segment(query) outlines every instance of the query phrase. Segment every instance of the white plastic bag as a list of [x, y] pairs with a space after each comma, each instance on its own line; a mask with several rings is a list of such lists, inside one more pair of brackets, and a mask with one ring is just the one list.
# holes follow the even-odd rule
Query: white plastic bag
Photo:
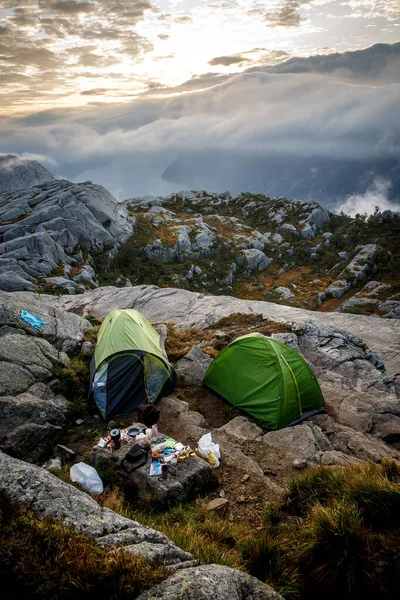
[[70, 477], [73, 482], [77, 482], [82, 485], [84, 490], [90, 493], [97, 494], [101, 494], [103, 491], [103, 483], [100, 477], [95, 469], [89, 465], [83, 462], [81, 462], [73, 465], [70, 469]]
[[219, 445], [212, 442], [212, 433], [207, 433], [202, 436], [199, 441], [197, 450], [202, 456], [210, 465], [211, 467], [216, 468], [219, 466], [220, 462], [219, 460], [221, 456], [220, 453]]

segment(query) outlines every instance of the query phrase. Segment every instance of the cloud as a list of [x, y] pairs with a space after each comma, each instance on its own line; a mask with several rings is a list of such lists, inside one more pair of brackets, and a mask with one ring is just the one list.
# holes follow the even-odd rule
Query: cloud
[[[393, 182], [387, 193], [391, 202], [400, 189], [399, 159], [400, 155], [400, 84], [379, 85], [364, 82], [360, 86], [335, 77], [335, 70], [321, 73], [270, 73], [258, 68], [238, 74], [226, 76], [208, 73], [177, 88], [164, 91], [154, 81], [150, 92], [132, 102], [45, 111], [23, 117], [0, 119], [0, 151], [18, 154], [25, 152], [49, 156], [59, 164], [54, 173], [75, 180], [91, 179], [126, 197], [148, 193], [164, 193], [185, 187], [196, 187], [237, 192], [249, 189], [287, 196], [307, 197], [326, 202], [352, 195], [363, 195], [378, 174]], [[101, 101], [105, 89], [93, 78], [93, 84], [82, 90], [84, 96]], [[368, 50], [365, 57], [376, 55]], [[375, 78], [380, 79], [379, 67]], [[115, 90], [119, 81], [117, 72]]]
[[342, 203], [336, 208], [335, 212], [339, 213], [342, 211], [346, 214], [353, 216], [357, 214], [365, 214], [370, 215], [375, 212], [376, 207], [379, 207], [381, 212], [387, 209], [400, 212], [400, 204], [391, 202], [389, 199], [389, 191], [392, 186], [391, 181], [379, 178], [375, 178], [364, 194], [357, 194], [351, 195]]
[[[258, 8], [249, 10], [247, 14], [261, 16], [266, 23], [271, 27], [298, 28], [306, 19], [299, 11], [302, 5], [310, 4], [313, 0], [286, 0], [281, 7], [266, 12], [263, 10]], [[278, 3], [279, 6], [282, 3]]]
[[207, 63], [211, 66], [216, 66], [220, 65], [225, 66], [229, 66], [233, 64], [242, 64], [249, 61], [249, 59], [244, 57], [240, 55], [233, 55], [229, 56], [225, 56], [215, 57]]
[[74, 14], [87, 13], [91, 13], [96, 11], [96, 4], [92, 2], [79, 1], [71, 0], [39, 0], [38, 4], [39, 8], [45, 12], [54, 13], [66, 14], [67, 15]]

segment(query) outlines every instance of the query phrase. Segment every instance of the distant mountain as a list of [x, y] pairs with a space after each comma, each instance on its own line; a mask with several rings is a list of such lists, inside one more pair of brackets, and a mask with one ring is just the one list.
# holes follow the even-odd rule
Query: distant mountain
[[38, 162], [34, 160], [22, 160], [13, 155], [8, 154], [6, 155], [0, 155], [0, 193], [7, 192], [11, 192], [26, 189], [33, 186], [38, 185], [54, 180], [54, 176], [44, 167]]

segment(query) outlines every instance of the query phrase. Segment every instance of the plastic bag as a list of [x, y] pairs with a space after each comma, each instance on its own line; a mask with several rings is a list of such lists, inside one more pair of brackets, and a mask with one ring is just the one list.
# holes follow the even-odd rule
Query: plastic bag
[[101, 494], [103, 491], [103, 483], [100, 477], [95, 469], [89, 465], [83, 462], [81, 462], [73, 465], [70, 469], [70, 476], [72, 481], [81, 484], [84, 490], [90, 493], [97, 494]]
[[212, 442], [212, 433], [207, 433], [202, 436], [199, 441], [197, 449], [201, 456], [209, 463], [212, 468], [217, 468], [221, 462], [219, 460], [221, 456], [220, 453], [219, 445]]

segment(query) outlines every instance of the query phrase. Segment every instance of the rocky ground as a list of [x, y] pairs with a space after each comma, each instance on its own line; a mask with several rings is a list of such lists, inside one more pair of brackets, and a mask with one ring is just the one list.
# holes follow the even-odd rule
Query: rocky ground
[[[207, 485], [192, 485], [195, 469], [181, 469], [180, 490], [197, 490], [199, 502], [225, 507], [231, 521], [241, 521], [257, 535], [266, 503], [278, 499], [287, 481], [316, 465], [338, 466], [381, 461], [388, 456], [400, 461], [400, 335], [398, 286], [393, 275], [397, 257], [392, 238], [400, 217], [386, 211], [376, 215], [372, 221], [334, 217], [317, 204], [244, 194], [232, 199], [229, 193], [182, 192], [167, 198], [134, 198], [119, 204], [105, 189], [90, 182], [75, 184], [50, 177], [35, 164], [17, 174], [0, 197], [0, 421], [0, 489], [44, 515], [52, 516], [116, 549], [123, 544], [133, 554], [149, 556], [172, 571], [183, 568], [142, 598], [164, 598], [186, 590], [183, 597], [194, 600], [213, 594], [216, 598], [279, 598], [272, 589], [243, 573], [218, 566], [193, 566], [193, 557], [160, 533], [99, 505], [93, 498], [49, 473], [72, 460], [86, 459], [106, 427], [90, 404], [85, 403], [91, 354], [100, 322], [112, 308], [136, 308], [163, 331], [167, 353], [178, 374], [178, 386], [170, 396], [159, 400], [160, 430], [194, 448], [202, 434], [210, 432], [221, 450], [221, 465], [216, 471], [215, 485], [208, 486], [209, 467], [198, 470], [206, 472]], [[233, 339], [253, 330], [280, 339], [305, 357], [316, 373], [326, 402], [326, 412], [278, 432], [264, 432], [257, 424], [200, 385], [212, 358]], [[45, 322], [39, 332], [21, 319], [22, 308], [32, 312]], [[138, 418], [134, 413], [110, 425], [127, 426]], [[99, 287], [107, 279], [121, 286]], [[147, 280], [157, 285], [132, 285]], [[118, 471], [123, 461], [112, 466]]]
[[218, 194], [201, 191], [184, 191], [165, 197], [138, 197], [119, 202], [104, 188], [88, 182], [78, 184], [56, 179], [38, 163], [9, 156], [1, 159], [9, 164], [7, 170], [0, 169], [0, 289], [11, 291], [25, 290], [77, 294], [107, 283], [121, 286], [144, 283], [216, 294], [227, 293], [240, 298], [271, 301], [287, 305], [318, 310], [337, 311], [397, 318], [400, 304], [397, 275], [400, 265], [399, 251], [396, 242], [400, 227], [400, 216], [387, 210], [370, 217], [362, 216], [355, 218], [332, 214], [317, 203], [245, 193], [232, 197], [229, 192]]

